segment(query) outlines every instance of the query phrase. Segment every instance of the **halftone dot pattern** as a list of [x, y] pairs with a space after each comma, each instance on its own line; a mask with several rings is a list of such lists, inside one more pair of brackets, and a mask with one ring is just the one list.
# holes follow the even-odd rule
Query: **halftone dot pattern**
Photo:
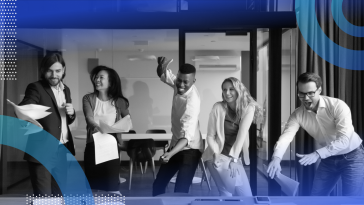
[[93, 197], [90, 195], [84, 195], [72, 194], [60, 196], [47, 195], [45, 196], [35, 196], [34, 194], [30, 195], [26, 194], [26, 204], [29, 205], [89, 205], [93, 204], [98, 205], [125, 205], [125, 196], [121, 196], [116, 194], [94, 194]]
[[16, 13], [16, 0], [0, 0], [0, 15], [1, 19], [0, 24], [0, 80], [17, 80], [16, 63]]

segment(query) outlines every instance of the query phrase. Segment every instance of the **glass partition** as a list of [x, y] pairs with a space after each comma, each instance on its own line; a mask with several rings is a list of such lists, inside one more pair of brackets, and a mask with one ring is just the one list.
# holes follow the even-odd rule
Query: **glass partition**
[[[268, 53], [269, 49], [269, 29], [258, 29], [257, 32], [257, 56], [258, 60], [257, 73], [257, 102], [263, 106], [265, 115], [263, 123], [259, 126], [257, 126], [258, 131], [257, 138], [258, 150], [257, 154], [258, 170], [258, 195], [268, 195], [268, 183], [266, 173], [266, 168], [270, 162], [271, 156], [268, 156], [268, 143], [270, 139], [268, 131], [269, 122], [268, 121], [268, 105], [269, 103], [268, 98], [269, 66], [268, 67], [269, 57]], [[281, 127], [282, 132], [289, 116], [294, 111], [296, 96], [295, 92], [296, 60], [296, 29], [283, 29], [282, 40], [282, 69], [281, 94], [282, 92], [281, 101], [281, 120], [282, 118]], [[282, 168], [282, 174], [286, 175], [293, 179], [296, 179], [295, 162], [295, 140], [290, 145], [283, 157], [281, 164]]]
[[[296, 94], [296, 37], [297, 29], [283, 29], [282, 40], [282, 92], [281, 100], [282, 104], [281, 111], [282, 109], [281, 117], [282, 121], [281, 126], [283, 132], [286, 123], [291, 113], [295, 110], [296, 100], [297, 99]], [[282, 173], [291, 178], [296, 180], [295, 157], [295, 139], [294, 139], [285, 153], [281, 164], [282, 166]]]
[[257, 160], [258, 180], [257, 195], [263, 196], [268, 194], [268, 182], [266, 176], [265, 166], [267, 166], [269, 162], [268, 149], [268, 142], [269, 138], [268, 129], [269, 124], [268, 123], [268, 77], [269, 73], [268, 60], [268, 56], [269, 43], [268, 45], [269, 37], [269, 29], [264, 28], [260, 29], [257, 29], [257, 86], [257, 102], [263, 107], [264, 113], [264, 117], [263, 122], [259, 125], [257, 125]]

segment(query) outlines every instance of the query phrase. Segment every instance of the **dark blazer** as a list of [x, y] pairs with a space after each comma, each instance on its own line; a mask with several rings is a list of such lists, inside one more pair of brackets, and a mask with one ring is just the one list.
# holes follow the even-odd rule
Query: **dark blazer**
[[[56, 100], [53, 92], [48, 82], [42, 80], [35, 82], [28, 85], [25, 92], [25, 97], [19, 105], [34, 104], [44, 105], [51, 108], [46, 111], [53, 113], [44, 118], [37, 120], [43, 127], [43, 129], [52, 135], [59, 140], [61, 133], [61, 117], [58, 108]], [[70, 152], [75, 156], [75, 151], [72, 134], [70, 130], [68, 125], [72, 123], [75, 119], [75, 114], [72, 116], [67, 115], [67, 119], [68, 139], [67, 147]], [[43, 134], [47, 134], [42, 132], [40, 133], [33, 134], [28, 137], [27, 147], [33, 146], [38, 146], [45, 145], [45, 142], [40, 143], [39, 141], [44, 139]], [[70, 92], [70, 89], [65, 85], [64, 94], [65, 92], [66, 103], [72, 103]], [[38, 162], [36, 159], [26, 153], [25, 152], [24, 159], [33, 162]]]

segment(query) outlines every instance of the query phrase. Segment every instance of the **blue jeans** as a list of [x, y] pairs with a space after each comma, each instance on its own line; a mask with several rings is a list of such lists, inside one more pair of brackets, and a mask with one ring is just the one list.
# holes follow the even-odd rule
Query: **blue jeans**
[[336, 156], [332, 156], [325, 159], [321, 160], [320, 164], [316, 172], [311, 193], [312, 196], [328, 196], [331, 192], [335, 186], [340, 177], [342, 178], [342, 191], [343, 196], [363, 196], [362, 188], [364, 181], [364, 149], [362, 144], [358, 148], [346, 154]]

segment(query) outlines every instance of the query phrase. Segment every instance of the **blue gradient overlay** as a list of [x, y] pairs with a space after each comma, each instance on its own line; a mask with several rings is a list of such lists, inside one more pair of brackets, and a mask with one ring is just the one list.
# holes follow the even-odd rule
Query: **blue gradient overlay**
[[[198, 0], [188, 1], [188, 10], [178, 10], [176, 1], [162, 0], [129, 0], [125, 1], [121, 0], [57, 0], [17, 0], [17, 28], [80, 29], [196, 29], [196, 30], [216, 28], [234, 28], [238, 25], [244, 25], [249, 27], [270, 28], [291, 28], [296, 27], [296, 20], [294, 12], [259, 12], [264, 9], [257, 5], [249, 9], [256, 9], [252, 11], [245, 10], [247, 6], [244, 1], [236, 0]], [[281, 4], [286, 5], [289, 1], [284, 0]], [[144, 13], [143, 10], [149, 10]]]
[[[296, 0], [295, 8], [296, 12], [297, 22], [302, 35], [311, 49], [315, 52], [322, 58], [330, 63], [335, 65], [339, 67], [351, 70], [364, 70], [364, 50], [353, 50], [345, 48], [335, 43], [330, 39], [327, 36], [321, 28], [317, 20], [315, 6], [315, 0]], [[345, 27], [343, 24], [342, 26], [346, 28], [351, 32], [355, 33], [355, 36], [364, 36], [364, 31], [362, 30], [355, 29], [354, 25], [349, 28], [345, 23]], [[347, 21], [343, 15], [338, 17], [335, 17], [337, 22]], [[337, 6], [341, 0], [333, 1], [333, 7]], [[342, 7], [341, 12], [342, 14]]]
[[[61, 152], [60, 154], [68, 155], [72, 158], [60, 166], [68, 166], [68, 178], [72, 178], [72, 180], [68, 180], [68, 183], [60, 183], [59, 179], [55, 175], [54, 177], [60, 187], [66, 204], [74, 204], [74, 197], [68, 197], [71, 196], [79, 196], [80, 204], [82, 200], [88, 199], [89, 204], [93, 205], [94, 203], [92, 192], [83, 170], [77, 162], [73, 155], [63, 146], [64, 149], [58, 149], [60, 141], [44, 130], [35, 134], [27, 136], [22, 134], [26, 131], [20, 125], [21, 120], [12, 117], [0, 115], [2, 122], [3, 131], [1, 144], [9, 146], [27, 153], [36, 159], [53, 175], [51, 170], [52, 168], [51, 156], [57, 155], [57, 152]], [[32, 140], [39, 142], [40, 146], [34, 147], [27, 147], [26, 145], [29, 138], [33, 138]], [[36, 125], [29, 123], [28, 129], [37, 129]], [[24, 120], [23, 123], [27, 123]], [[24, 130], [24, 132], [19, 131]]]

